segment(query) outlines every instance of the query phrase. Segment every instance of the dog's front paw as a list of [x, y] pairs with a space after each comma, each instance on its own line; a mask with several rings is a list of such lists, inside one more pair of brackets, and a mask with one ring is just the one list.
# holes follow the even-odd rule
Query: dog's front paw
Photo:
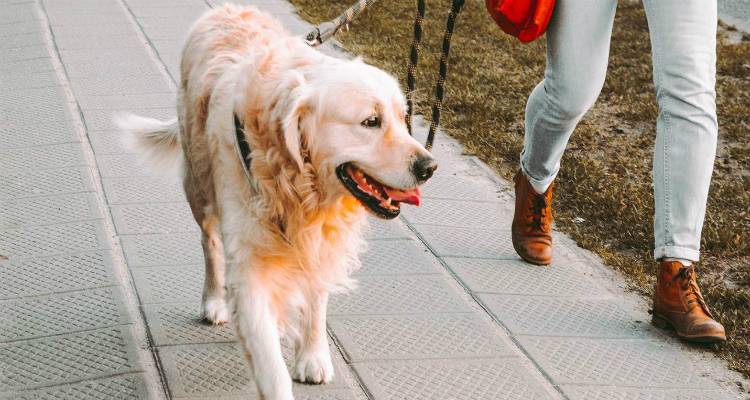
[[293, 372], [293, 378], [297, 381], [304, 383], [310, 383], [314, 384], [329, 383], [334, 379], [334, 371], [328, 347], [323, 348], [316, 351], [304, 352], [299, 356], [295, 364]]
[[222, 325], [229, 321], [229, 314], [226, 302], [221, 298], [208, 298], [202, 302], [202, 316], [205, 321], [215, 325]]

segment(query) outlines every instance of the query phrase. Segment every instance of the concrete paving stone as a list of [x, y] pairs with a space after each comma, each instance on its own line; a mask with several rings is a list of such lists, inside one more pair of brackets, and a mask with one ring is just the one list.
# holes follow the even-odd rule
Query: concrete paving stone
[[[355, 393], [350, 389], [334, 389], [324, 388], [322, 389], [312, 385], [308, 386], [298, 385], [293, 388], [294, 394], [296, 400], [366, 400], [367, 398], [363, 393], [359, 392]], [[258, 400], [257, 393], [252, 394], [234, 395], [212, 395], [211, 400]], [[200, 395], [198, 396], [182, 396], [172, 397], [176, 400], [203, 400], [206, 398]]]
[[176, 57], [178, 61], [185, 41], [182, 39], [171, 40], [163, 39], [150, 41], [151, 43], [157, 51], [162, 59], [162, 60], [167, 61], [163, 59], [166, 52], [167, 53]]
[[0, 24], [20, 22], [37, 20], [40, 18], [36, 11], [33, 3], [16, 3], [18, 4], [4, 5], [3, 8], [3, 12], [0, 16]]
[[467, 200], [495, 202], [502, 201], [508, 197], [504, 192], [485, 177], [467, 176], [459, 176], [450, 174], [442, 175], [438, 171], [423, 187], [422, 191], [425, 203], [433, 198], [442, 199]]
[[[226, 396], [248, 394], [254, 394], [251, 399], [257, 398], [255, 384], [251, 380], [251, 373], [245, 361], [241, 347], [238, 343], [215, 343], [208, 345], [187, 345], [160, 347], [158, 350], [172, 395], [178, 398], [184, 397], [209, 398], [216, 396]], [[335, 374], [334, 381], [326, 385], [316, 386], [294, 383], [294, 389], [295, 393], [313, 390], [319, 394], [332, 389], [336, 390], [345, 389], [348, 382], [346, 366], [336, 348], [331, 346], [331, 352]], [[282, 348], [288, 368], [291, 364], [292, 355], [289, 347], [285, 346]]]
[[[13, 34], [4, 35], [0, 41], [0, 49], [10, 49], [27, 47], [32, 46], [40, 46], [46, 44], [45, 39], [40, 32], [22, 33], [20, 32]], [[7, 63], [0, 63], [0, 69], [1, 67]], [[39, 21], [33, 21], [33, 23], [39, 24]]]
[[68, 168], [56, 170], [45, 170], [7, 175], [0, 175], [0, 199], [10, 199], [22, 197], [38, 196], [93, 191], [92, 186], [92, 179], [88, 169], [84, 167]]
[[147, 75], [134, 77], [124, 77], [113, 80], [111, 76], [103, 77], [95, 77], [83, 80], [76, 80], [71, 83], [72, 90], [78, 96], [106, 96], [144, 94], [169, 94], [171, 98], [175, 97], [170, 87], [162, 74]]
[[479, 298], [513, 335], [565, 336], [622, 338], [635, 337], [644, 337], [645, 321], [637, 321], [629, 314], [623, 310], [615, 299], [590, 299], [496, 295], [484, 294]]
[[0, 174], [5, 175], [16, 173], [20, 171], [38, 170], [71, 167], [86, 166], [87, 164], [79, 144], [67, 144], [45, 145], [21, 149], [7, 150], [0, 150]]
[[180, 74], [181, 70], [181, 58], [182, 58], [180, 49], [175, 49], [171, 47], [162, 49], [163, 48], [156, 47], [157, 52], [159, 57], [162, 62], [166, 67], [172, 77], [177, 81], [179, 81]]
[[82, 380], [140, 371], [141, 367], [135, 351], [138, 347], [134, 342], [129, 326], [120, 326], [26, 341], [0, 345], [0, 359], [5, 361], [4, 373], [0, 375], [0, 391], [14, 391], [77, 382]]
[[[73, 119], [67, 107], [61, 104], [55, 105], [48, 105], [39, 108], [35, 108], [31, 104], [29, 108], [0, 110], [0, 124], [15, 126], [23, 124], [30, 120], [38, 119], [43, 115], [49, 122], [58, 122]], [[12, 93], [13, 91], [8, 91]]]
[[420, 207], [403, 207], [402, 212], [403, 217], [411, 224], [427, 224], [457, 227], [492, 228], [510, 228], [513, 217], [513, 210], [508, 204], [489, 202], [431, 199], [426, 199]]
[[72, 35], [62, 36], [55, 36], [55, 43], [60, 50], [97, 49], [110, 49], [141, 48], [147, 44], [142, 42], [137, 36], [131, 34], [117, 35], [109, 35], [91, 34], [85, 37], [77, 37]]
[[137, 19], [146, 18], [162, 18], [166, 17], [172, 19], [172, 18], [185, 19], [196, 19], [209, 9], [204, 2], [204, 4], [189, 3], [185, 4], [173, 4], [164, 5], [158, 4], [148, 7], [130, 7], [130, 10]]
[[46, 225], [87, 220], [99, 219], [103, 217], [98, 207], [98, 201], [92, 192], [53, 196], [37, 197], [9, 200], [0, 200], [0, 210], [4, 210], [0, 214], [0, 231], [16, 229], [29, 226]]
[[100, 175], [104, 178], [135, 177], [142, 177], [154, 175], [154, 171], [147, 167], [139, 160], [137, 155], [133, 154], [114, 154], [112, 155], [103, 155], [97, 156], [97, 164], [100, 171]]
[[413, 225], [428, 245], [440, 257], [462, 257], [508, 259], [519, 259], [512, 245], [509, 229], [465, 228], [438, 226], [434, 225]]
[[126, 324], [132, 321], [127, 314], [122, 297], [117, 288], [110, 287], [97, 289], [4, 301], [0, 302], [0, 308], [4, 310], [0, 318], [0, 342], [7, 342], [94, 329]]
[[[102, 21], [121, 21], [124, 17], [123, 11], [114, 9], [111, 11], [96, 13], [87, 13], [71, 12], [49, 15], [49, 22], [52, 27], [68, 25], [98, 25], [102, 24]], [[86, 10], [83, 7], [78, 10]]]
[[[253, 0], [241, 0], [237, 3], [248, 5], [252, 5], [257, 7], [275, 16], [281, 14], [297, 13], [295, 7], [290, 3], [286, 1]], [[215, 7], [224, 3], [218, 0], [210, 0], [209, 2]]]
[[139, 23], [143, 29], [147, 37], [151, 40], [185, 40], [187, 37], [190, 24], [187, 20], [177, 24], [167, 19], [157, 19], [155, 20], [139, 20]]
[[183, 191], [182, 183], [175, 179], [171, 179], [152, 177], [138, 177], [134, 178], [111, 178], [103, 179], [104, 188], [109, 204], [145, 203], [150, 202], [182, 202], [186, 201]]
[[[117, 51], [110, 51], [106, 54], [102, 55], [105, 49], [91, 50], [67, 50], [59, 52], [62, 54], [70, 52], [78, 52], [73, 56], [66, 56], [63, 61], [68, 77], [73, 81], [90, 77], [102, 76], [121, 77], [145, 75], [155, 74], [158, 70], [145, 52], [137, 49], [130, 48]], [[80, 52], [89, 52], [88, 56]]]
[[40, 58], [49, 57], [48, 49], [45, 45], [39, 44], [40, 45], [25, 46], [23, 47], [7, 48], [0, 49], [0, 59], [2, 63], [7, 63]]
[[26, 74], [23, 78], [11, 79], [0, 78], [0, 90], [4, 91], [23, 90], [48, 87], [53, 86], [59, 86], [58, 78], [54, 71], [43, 72]]
[[407, 239], [412, 237], [413, 235], [406, 225], [399, 219], [389, 220], [383, 220], [373, 216], [368, 216], [369, 226], [370, 226], [366, 233], [366, 237], [369, 239]]
[[[521, 260], [504, 260], [446, 257], [442, 259], [469, 289], [477, 293], [513, 294], [535, 296], [542, 296], [553, 295], [557, 297], [584, 296], [604, 297], [610, 294], [591, 279], [591, 274], [580, 271], [572, 265], [565, 262], [555, 260], [553, 267], [532, 265]], [[550, 288], [555, 288], [555, 292], [550, 294]]]
[[102, 2], [82, 1], [76, 0], [75, 2], [65, 1], [67, 2], [45, 0], [45, 10], [49, 19], [54, 20], [65, 18], [70, 14], [75, 14], [81, 16], [88, 16], [89, 18], [103, 14], [110, 15], [115, 15], [123, 12], [122, 8], [115, 2]]
[[168, 303], [199, 303], [201, 300], [204, 276], [204, 266], [200, 263], [191, 265], [132, 269], [133, 277], [141, 304]]
[[555, 398], [545, 390], [542, 382], [528, 372], [529, 368], [519, 360], [510, 358], [494, 359], [463, 359], [402, 361], [355, 363], [354, 367], [374, 398], [386, 400], [392, 399], [427, 400], [443, 399], [458, 400], [507, 400], [550, 399]]
[[165, 65], [170, 76], [176, 81], [178, 81], [180, 76], [180, 69], [179, 62], [168, 61], [171, 63], [169, 64], [165, 64]]
[[676, 389], [644, 388], [630, 388], [606, 386], [579, 386], [565, 385], [561, 388], [570, 400], [739, 400], [743, 398], [739, 395], [720, 390], [709, 390], [687, 389], [680, 388]]
[[406, 360], [411, 359], [462, 358], [504, 356], [513, 356], [518, 355], [494, 327], [474, 313], [459, 314], [382, 316], [332, 317], [328, 319], [329, 327], [344, 348], [350, 362], [396, 359]]
[[[0, 118], [2, 118], [3, 114], [22, 115], [31, 120], [43, 118], [47, 120], [66, 120], [71, 118], [64, 91], [58, 86], [51, 86], [40, 88], [31, 88], [23, 91], [17, 90], [5, 92], [0, 99]], [[23, 123], [27, 120], [21, 120]]]
[[448, 284], [447, 280], [441, 275], [414, 275], [410, 276], [373, 276], [360, 278], [359, 289], [343, 294], [332, 295], [329, 305], [329, 315], [372, 315], [418, 313], [466, 312], [471, 310], [467, 302], [461, 298], [457, 290]]
[[133, 267], [194, 264], [203, 262], [203, 255], [200, 238], [200, 233], [196, 232], [189, 233], [140, 235], [134, 236], [121, 236], [121, 242], [129, 266]]
[[125, 148], [122, 143], [122, 133], [116, 130], [96, 131], [89, 130], [88, 135], [93, 151], [97, 157], [108, 154], [134, 154], [133, 151]]
[[[133, 109], [137, 110], [145, 116], [151, 116], [155, 118], [168, 119], [176, 117], [176, 94], [167, 91], [159, 93], [141, 94], [129, 94], [90, 96], [77, 96], [80, 107], [84, 112], [107, 111], [111, 113], [115, 111], [125, 111], [129, 112]], [[101, 130], [114, 129], [113, 125], [102, 127], [98, 127], [90, 130]], [[160, 83], [159, 87], [164, 87]]]
[[361, 257], [362, 267], [356, 272], [356, 276], [392, 274], [433, 274], [441, 272], [441, 267], [429, 251], [420, 241], [409, 239], [401, 240], [376, 240], [368, 242], [368, 249]]
[[202, 0], [125, 0], [125, 2], [132, 11], [138, 9], [142, 11], [151, 8], [160, 8], [172, 6], [175, 7], [206, 7], [206, 3]]
[[55, 122], [60, 122], [73, 119], [73, 118], [65, 105], [60, 104], [55, 106], [51, 106], [46, 110], [41, 110], [33, 108], [28, 108], [17, 110], [10, 110], [0, 111], [0, 124], [12, 126], [18, 126], [23, 124], [30, 120], [38, 119], [40, 115], [44, 115], [45, 117], [49, 117], [48, 121]]
[[614, 339], [605, 339], [521, 337], [519, 341], [556, 384], [601, 385], [633, 386], [644, 388], [650, 387], [673, 388], [693, 388], [708, 389], [717, 387], [714, 383], [700, 376], [694, 365], [678, 347], [661, 341]]
[[149, 234], [195, 232], [199, 231], [199, 227], [195, 221], [187, 203], [179, 203], [138, 204], [120, 205], [114, 205], [110, 207], [116, 230], [121, 235]]
[[23, 79], [24, 76], [29, 73], [34, 73], [50, 71], [54, 70], [49, 57], [43, 57], [25, 60], [4, 63], [0, 63], [0, 73], [10, 79]]
[[12, 261], [16, 258], [34, 257], [99, 250], [109, 249], [109, 241], [105, 239], [105, 234], [101, 222], [97, 221], [80, 222], [46, 226], [38, 226], [4, 231], [0, 232], [0, 253]]
[[235, 330], [230, 324], [220, 325], [212, 325], [202, 321], [202, 316], [200, 310], [200, 301], [191, 303], [167, 304], [148, 304], [143, 307], [152, 337], [156, 346], [226, 342], [236, 342]]
[[0, 24], [0, 38], [5, 38], [11, 36], [22, 34], [29, 34], [38, 33], [41, 28], [39, 21], [35, 20], [31, 20], [27, 21], [22, 21], [10, 23], [4, 23]]
[[[130, 113], [145, 117], [167, 120], [175, 117], [176, 113], [176, 108], [167, 107], [161, 108], [142, 109], [133, 107], [133, 102], [142, 96], [151, 96], [149, 95], [133, 95], [138, 97], [129, 96], [127, 100], [123, 97], [117, 101], [121, 103], [119, 107], [104, 107], [100, 109], [94, 107], [108, 105], [101, 102], [107, 102], [113, 96], [95, 96], [87, 97], [88, 103], [81, 104], [83, 117], [88, 131], [119, 131], [114, 122], [114, 118], [118, 114]], [[128, 103], [132, 107], [127, 107]], [[100, 103], [94, 104], [96, 102]]]
[[[160, 27], [168, 29], [164, 31], [173, 30], [176, 34], [178, 29], [181, 29], [183, 33], [183, 37], [187, 37], [187, 34], [190, 28], [195, 21], [197, 17], [185, 16], [176, 16], [172, 17], [168, 16], [155, 16], [151, 17], [137, 17], [138, 24], [142, 27], [144, 31], [151, 40], [156, 40], [165, 39], [170, 40], [175, 39], [179, 39], [179, 37], [151, 37], [150, 34], [153, 29], [158, 29]], [[204, 10], [208, 11], [208, 7]]]
[[7, 150], [18, 148], [31, 147], [48, 144], [52, 144], [76, 142], [80, 142], [80, 138], [77, 133], [73, 120], [59, 121], [37, 120], [35, 121], [28, 121], [22, 124], [0, 124], [0, 148]]
[[131, 23], [125, 18], [121, 21], [109, 21], [105, 24], [93, 25], [73, 25], [57, 26], [51, 27], [53, 34], [55, 38], [59, 37], [67, 39], [71, 36], [74, 37], [88, 37], [88, 35], [122, 35], [133, 34], [135, 29]]
[[0, 393], [0, 400], [124, 400], [148, 400], [149, 395], [141, 374], [134, 373], [116, 377], [85, 381], [76, 383], [33, 390], [10, 393], [6, 395]]
[[108, 286], [114, 283], [111, 255], [107, 250], [43, 258], [39, 257], [21, 261], [0, 261], [2, 272], [3, 285], [0, 285], [0, 299], [9, 299], [24, 296], [36, 296], [48, 294]]

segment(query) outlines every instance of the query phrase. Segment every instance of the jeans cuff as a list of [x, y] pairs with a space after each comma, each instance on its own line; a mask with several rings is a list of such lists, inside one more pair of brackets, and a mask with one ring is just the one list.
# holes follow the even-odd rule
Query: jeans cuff
[[534, 189], [538, 193], [544, 193], [556, 178], [557, 172], [549, 177], [540, 180], [535, 178], [529, 173], [524, 165], [523, 161], [521, 158], [520, 166], [521, 170], [526, 178], [527, 178], [530, 184]]
[[657, 246], [654, 251], [654, 257], [657, 261], [663, 258], [676, 258], [688, 260], [694, 262], [698, 262], [699, 260], [700, 252], [697, 250], [689, 248], [676, 246], [665, 246]]

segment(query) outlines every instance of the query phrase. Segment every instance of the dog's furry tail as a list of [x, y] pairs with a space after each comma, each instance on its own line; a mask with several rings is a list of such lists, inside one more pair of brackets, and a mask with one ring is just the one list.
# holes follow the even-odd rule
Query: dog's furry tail
[[180, 130], [177, 118], [166, 121], [162, 121], [130, 114], [119, 114], [114, 117], [115, 123], [120, 130], [124, 134], [122, 142], [125, 147], [136, 152], [147, 165], [155, 169], [169, 173], [179, 174], [184, 164], [184, 156], [180, 141]]

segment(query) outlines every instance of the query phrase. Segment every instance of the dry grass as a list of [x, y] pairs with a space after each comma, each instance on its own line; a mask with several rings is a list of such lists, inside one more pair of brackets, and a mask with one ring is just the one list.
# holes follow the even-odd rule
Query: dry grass
[[[655, 277], [655, 263], [651, 260], [653, 199], [650, 175], [657, 108], [651, 74], [650, 46], [645, 14], [640, 4], [621, 3], [615, 24], [607, 82], [597, 104], [579, 125], [564, 156], [557, 184], [555, 206], [557, 227], [572, 236], [580, 245], [597, 253], [609, 264], [628, 277], [633, 288], [645, 296], [650, 295]], [[704, 258], [699, 267], [702, 288], [717, 317], [727, 328], [729, 343], [712, 349], [728, 361], [731, 367], [750, 376], [750, 164], [750, 36], [743, 35], [733, 45], [722, 36], [718, 50], [718, 99], [720, 142], [702, 242]], [[544, 73], [544, 40], [525, 46], [502, 34], [486, 14], [482, 1], [468, 1], [459, 19], [453, 42], [442, 129], [464, 144], [467, 152], [477, 155], [504, 177], [510, 178], [515, 171], [523, 140], [523, 116], [526, 98]], [[350, 32], [338, 36], [348, 49], [400, 77], [404, 77], [411, 36], [414, 2], [382, 0], [353, 24]], [[448, 0], [429, 1], [418, 84], [419, 112], [429, 116], [427, 107], [433, 89], [440, 41], [449, 4]], [[309, 20], [316, 22], [330, 19], [347, 7], [352, 0], [291, 0]], [[575, 217], [584, 218], [584, 223], [573, 223]]]

